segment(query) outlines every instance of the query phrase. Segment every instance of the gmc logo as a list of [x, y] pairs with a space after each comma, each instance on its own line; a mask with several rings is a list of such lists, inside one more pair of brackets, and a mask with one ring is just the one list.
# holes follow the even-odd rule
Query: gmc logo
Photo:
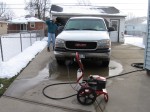
[[86, 47], [88, 45], [80, 43], [77, 43], [76, 42], [75, 47]]

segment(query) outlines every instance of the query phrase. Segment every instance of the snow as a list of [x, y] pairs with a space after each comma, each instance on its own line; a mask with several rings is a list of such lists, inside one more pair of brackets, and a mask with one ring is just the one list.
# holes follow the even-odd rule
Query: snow
[[[14, 57], [5, 62], [0, 62], [0, 78], [10, 78], [16, 75], [25, 67], [26, 67], [29, 62], [32, 61], [33, 58], [35, 58], [35, 56], [45, 48], [47, 44], [46, 38], [41, 41], [37, 41], [31, 46], [25, 49], [25, 50]], [[144, 48], [143, 41], [141, 37], [137, 37], [126, 35], [125, 36], [125, 44], [130, 44]]]
[[41, 41], [37, 41], [31, 46], [27, 48], [22, 52], [17, 55], [9, 60], [5, 62], [1, 62], [0, 65], [0, 78], [10, 78], [18, 74], [23, 68], [27, 66], [27, 65], [37, 54], [38, 53], [42, 51], [45, 47], [47, 45], [47, 41], [43, 40]]
[[143, 48], [145, 48], [145, 45], [143, 43], [143, 37], [139, 37], [130, 35], [125, 35], [125, 44], [129, 44]]
[[29, 17], [27, 18], [23, 17], [19, 17], [21, 18], [16, 18], [8, 21], [11, 23], [20, 24], [22, 23], [27, 24], [29, 23], [27, 22], [45, 22], [39, 19], [34, 17]]
[[[25, 49], [28, 47], [32, 44], [37, 40], [40, 40], [40, 37], [37, 37], [35, 33], [9, 33], [11, 34], [6, 34], [2, 36], [1, 40], [3, 53], [3, 59], [4, 61], [8, 61], [11, 58], [15, 56], [21, 52], [21, 46], [23, 51]], [[1, 61], [1, 51], [0, 53], [0, 63]], [[21, 43], [22, 41], [22, 45]]]
[[[71, 6], [61, 5], [60, 7], [64, 8], [63, 9], [61, 12], [57, 11], [59, 12], [55, 11], [51, 11], [53, 15], [54, 14], [56, 13], [56, 15], [59, 14], [57, 15], [62, 14], [70, 15], [68, 14], [75, 15], [81, 14], [84, 15], [106, 15], [121, 16], [126, 16], [126, 14], [124, 14], [124, 13], [120, 11], [117, 13], [112, 14], [108, 13], [107, 13], [102, 9], [99, 8], [111, 8], [108, 6], [101, 6], [103, 7], [97, 6], [99, 7], [93, 6], [85, 6], [87, 7], [83, 6], [73, 6], [75, 5]], [[57, 6], [59, 6], [58, 4]]]

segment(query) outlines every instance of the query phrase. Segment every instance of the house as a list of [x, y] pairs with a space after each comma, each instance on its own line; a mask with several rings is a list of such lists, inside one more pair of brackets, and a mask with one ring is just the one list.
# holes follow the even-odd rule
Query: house
[[22, 17], [13, 19], [8, 21], [8, 32], [11, 33], [9, 32], [14, 33], [16, 33], [21, 31], [25, 31], [38, 30], [43, 30], [45, 28], [45, 24], [44, 21], [34, 17], [26, 16], [27, 17]]
[[7, 34], [7, 22], [5, 21], [0, 21], [0, 35], [5, 34]]
[[110, 33], [110, 37], [112, 42], [124, 42], [124, 27], [125, 19], [126, 15], [116, 8], [115, 7], [99, 6], [74, 6], [76, 5], [70, 6], [66, 6], [60, 5], [62, 6], [57, 5], [53, 5], [52, 4], [50, 12], [52, 18], [53, 17], [57, 18], [58, 21], [62, 23], [61, 24], [65, 25], [66, 21], [71, 17], [78, 16], [91, 16], [100, 17], [104, 18], [106, 23], [107, 27], [113, 26], [115, 29], [116, 30]]
[[146, 32], [147, 24], [147, 17], [136, 17], [138, 18], [133, 18], [129, 20], [128, 19], [125, 23], [125, 30], [126, 34], [130, 35], [139, 36], [144, 36]]
[[150, 75], [150, 0], [147, 2], [149, 2], [148, 5], [148, 11], [147, 24], [147, 37], [146, 35], [147, 38], [146, 39], [145, 52], [144, 64], [144, 68], [147, 70], [147, 74]]

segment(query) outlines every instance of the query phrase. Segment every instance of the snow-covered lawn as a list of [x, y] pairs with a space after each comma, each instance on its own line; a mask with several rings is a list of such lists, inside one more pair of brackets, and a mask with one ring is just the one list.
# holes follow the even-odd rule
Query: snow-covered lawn
[[129, 44], [137, 46], [143, 48], [145, 48], [145, 45], [143, 43], [143, 38], [142, 37], [138, 37], [129, 35], [125, 35], [125, 44]]
[[[22, 52], [8, 60], [9, 61], [1, 62], [0, 63], [0, 78], [9, 78], [14, 76], [18, 74], [30, 61], [34, 58], [37, 53], [42, 51], [46, 46], [47, 42], [47, 38], [45, 38], [41, 41], [37, 41], [31, 46], [23, 50], [23, 52]], [[125, 37], [125, 44], [130, 44], [138, 46], [144, 48], [143, 41], [144, 40], [140, 37], [126, 36]], [[13, 49], [17, 49], [18, 46], [16, 45], [17, 46], [12, 46]], [[9, 42], [11, 42], [10, 39]]]
[[34, 58], [36, 54], [43, 50], [47, 44], [47, 41], [43, 39], [42, 41], [37, 41], [31, 46], [27, 48], [22, 52], [12, 58], [5, 62], [1, 62], [0, 65], [0, 78], [10, 78], [16, 75], [25, 67], [26, 67], [27, 64]]
[[[7, 61], [21, 52], [21, 48], [22, 46], [22, 51], [31, 45], [37, 40], [40, 40], [40, 37], [36, 37], [36, 34], [34, 33], [14, 33], [12, 34], [7, 34], [2, 36], [1, 40], [3, 55], [3, 60], [6, 61]], [[2, 60], [2, 56], [0, 51], [0, 63]], [[21, 39], [20, 37], [21, 35]], [[31, 39], [30, 37], [31, 35]]]

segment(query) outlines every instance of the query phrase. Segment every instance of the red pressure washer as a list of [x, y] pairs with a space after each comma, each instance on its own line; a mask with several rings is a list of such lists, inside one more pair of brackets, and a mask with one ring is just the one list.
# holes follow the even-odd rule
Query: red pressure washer
[[108, 102], [108, 95], [107, 91], [105, 87], [106, 87], [106, 78], [98, 75], [90, 75], [87, 80], [83, 80], [84, 72], [84, 68], [80, 57], [78, 52], [76, 52], [76, 60], [79, 66], [79, 69], [77, 71], [77, 85], [78, 85], [76, 89], [77, 89], [78, 93], [77, 94], [77, 99], [79, 102], [80, 103], [84, 105], [88, 105], [93, 104], [98, 96], [103, 95], [104, 97], [105, 102]]

